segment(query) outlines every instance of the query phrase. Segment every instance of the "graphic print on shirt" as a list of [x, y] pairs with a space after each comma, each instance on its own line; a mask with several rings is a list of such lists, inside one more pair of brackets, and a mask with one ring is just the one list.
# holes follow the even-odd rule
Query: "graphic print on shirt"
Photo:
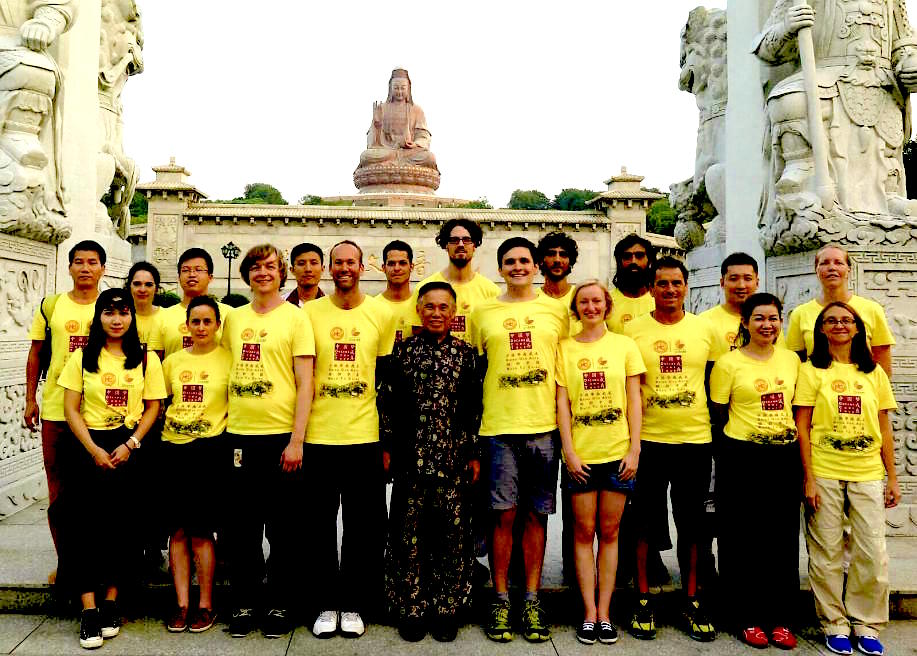
[[334, 341], [333, 358], [330, 364], [326, 381], [321, 384], [318, 391], [318, 396], [333, 398], [360, 398], [364, 396], [369, 388], [369, 384], [360, 379], [360, 369], [357, 356], [357, 351], [361, 337], [360, 331], [355, 327], [351, 329], [349, 336], [343, 327], [335, 326], [330, 332], [330, 337]]
[[244, 328], [240, 334], [242, 345], [240, 362], [235, 361], [230, 389], [232, 395], [238, 397], [262, 397], [271, 393], [274, 386], [272, 382], [266, 379], [264, 367], [261, 357], [261, 348], [268, 338], [268, 330], [262, 329], [257, 332], [251, 328]]
[[104, 419], [106, 426], [119, 426], [123, 423], [128, 410], [129, 398], [129, 385], [134, 379], [134, 374], [130, 372], [121, 372], [121, 381], [117, 373], [109, 371], [100, 371], [100, 381], [104, 387], [104, 399], [109, 413]]
[[583, 390], [577, 399], [576, 406], [573, 411], [573, 426], [592, 426], [613, 424], [621, 418], [623, 410], [613, 404], [613, 391], [607, 387], [606, 372], [608, 368], [608, 360], [604, 357], [598, 357], [594, 364], [592, 358], [582, 358], [577, 363], [578, 369], [582, 371], [583, 381]]
[[88, 344], [88, 335], [77, 335], [72, 333], [82, 332], [80, 322], [74, 320], [66, 321], [65, 328], [68, 333], [68, 352], [70, 353], [83, 348]]
[[684, 372], [683, 361], [687, 352], [685, 343], [678, 338], [673, 343], [663, 340], [654, 341], [653, 348], [659, 359], [659, 375], [656, 380], [655, 387], [655, 393], [648, 398], [646, 402], [647, 407], [658, 407], [662, 409], [677, 407], [692, 407], [696, 398], [696, 392], [688, 390], [689, 378], [688, 374]]
[[535, 327], [535, 319], [526, 315], [522, 321], [522, 326], [515, 318], [508, 318], [503, 323], [503, 327], [507, 330], [510, 349], [506, 359], [505, 373], [500, 376], [498, 385], [502, 388], [535, 387], [547, 383], [548, 373], [537, 352], [533, 348], [532, 331]]
[[760, 394], [760, 409], [754, 416], [754, 431], [748, 435], [749, 441], [761, 444], [780, 445], [794, 442], [797, 438], [797, 432], [795, 428], [786, 427], [787, 415], [790, 411], [790, 404], [787, 400], [788, 389], [785, 381], [779, 376], [775, 376], [770, 380], [760, 377], [754, 380], [754, 390]]
[[837, 434], [826, 434], [823, 439], [828, 446], [839, 451], [864, 451], [874, 446], [876, 438], [868, 434], [866, 423], [863, 413], [862, 395], [855, 393], [863, 389], [863, 385], [856, 380], [852, 386], [846, 381], [839, 379], [834, 379], [831, 384], [831, 391], [836, 394], [836, 405], [837, 411], [833, 424], [833, 429]]
[[166, 421], [166, 427], [177, 434], [195, 437], [203, 436], [209, 433], [213, 427], [212, 423], [203, 417], [204, 411], [204, 386], [209, 377], [208, 372], [202, 371], [198, 373], [199, 382], [194, 382], [194, 373], [189, 370], [183, 370], [179, 376], [181, 383], [180, 403], [173, 404], [173, 409]]

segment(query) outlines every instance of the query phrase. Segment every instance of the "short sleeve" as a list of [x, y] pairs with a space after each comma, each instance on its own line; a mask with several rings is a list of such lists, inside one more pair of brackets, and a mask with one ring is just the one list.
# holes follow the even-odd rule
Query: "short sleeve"
[[872, 346], [890, 346], [896, 343], [895, 339], [889, 327], [885, 313], [881, 305], [877, 304], [874, 307], [874, 318], [871, 343]]
[[83, 364], [82, 366], [83, 353], [82, 349], [78, 349], [72, 354], [57, 380], [57, 384], [63, 388], [82, 393], [83, 389]]
[[720, 358], [714, 366], [710, 378], [710, 398], [712, 402], [722, 405], [728, 405], [730, 401], [733, 383], [734, 373], [726, 360]]
[[555, 381], [556, 385], [567, 388], [566, 373], [564, 340], [561, 340], [558, 345], [557, 350], [557, 355], [555, 359]]
[[44, 341], [46, 337], [45, 331], [47, 325], [42, 313], [41, 304], [45, 303], [44, 297], [36, 310], [29, 332], [29, 339], [33, 341]]
[[712, 322], [708, 319], [704, 318], [703, 320], [707, 332], [708, 348], [708, 362], [715, 362], [722, 353], [717, 346], [718, 342], [716, 331]]
[[473, 346], [478, 355], [485, 355], [484, 341], [480, 325], [480, 321], [481, 313], [475, 308], [467, 319], [469, 324], [467, 334], [469, 343]]
[[641, 354], [636, 344], [629, 336], [626, 340], [627, 342], [625, 356], [625, 376], [631, 376], [644, 374], [647, 370]]
[[162, 365], [157, 354], [151, 351], [147, 355], [147, 362], [144, 377], [144, 385], [143, 400], [157, 400], [166, 398], [165, 386]]
[[818, 388], [818, 376], [813, 366], [808, 361], [800, 366], [793, 405], [804, 407], [814, 407], [816, 403]]
[[309, 315], [301, 309], [294, 308], [292, 315], [294, 318], [293, 333], [292, 352], [293, 357], [300, 356], [315, 356], [315, 342], [311, 319]]
[[171, 354], [164, 359], [162, 363], [163, 378], [167, 393], [167, 398], [169, 395], [169, 381], [171, 380], [172, 370], [174, 367], [175, 358], [173, 356], [176, 354]]
[[897, 409], [897, 403], [894, 397], [893, 391], [886, 373], [883, 368], [877, 365], [874, 371], [877, 379], [876, 392], [879, 410], [893, 410]]
[[395, 339], [395, 315], [379, 302], [378, 309], [378, 317], [380, 321], [380, 332], [377, 349], [377, 357], [383, 357], [391, 354], [394, 347]]
[[795, 352], [803, 351], [806, 349], [804, 339], [802, 332], [801, 319], [801, 313], [795, 310], [790, 313], [789, 326], [786, 337], [786, 347]]
[[227, 316], [221, 321], [222, 327], [222, 335], [220, 341], [220, 345], [232, 353], [231, 335], [234, 333], [230, 328], [232, 320], [232, 316]]

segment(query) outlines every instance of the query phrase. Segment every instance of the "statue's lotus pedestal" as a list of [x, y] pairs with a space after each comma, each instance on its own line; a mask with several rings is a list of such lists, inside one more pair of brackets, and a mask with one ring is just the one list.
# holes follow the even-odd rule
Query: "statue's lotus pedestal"
[[431, 195], [440, 187], [440, 173], [436, 169], [403, 162], [387, 162], [385, 163], [371, 164], [359, 167], [354, 171], [353, 178], [355, 186], [360, 190], [360, 194], [393, 193], [409, 193]]

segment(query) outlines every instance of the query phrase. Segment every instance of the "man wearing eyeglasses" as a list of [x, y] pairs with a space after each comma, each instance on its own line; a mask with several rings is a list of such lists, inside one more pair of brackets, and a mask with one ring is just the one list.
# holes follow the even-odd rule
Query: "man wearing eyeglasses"
[[[187, 307], [193, 298], [207, 294], [209, 286], [213, 278], [213, 260], [209, 253], [201, 248], [194, 247], [183, 252], [178, 262], [179, 283], [183, 296], [180, 304], [164, 309], [158, 313], [159, 329], [151, 331], [148, 348], [158, 353], [161, 358], [175, 352], [191, 346], [191, 338], [186, 321]], [[233, 308], [219, 302], [220, 315], [224, 325], [226, 318]], [[216, 335], [216, 341], [222, 338], [222, 327]]]
[[[468, 320], [475, 305], [488, 299], [496, 297], [500, 292], [499, 287], [480, 273], [476, 272], [471, 264], [476, 248], [480, 246], [483, 240], [483, 232], [478, 224], [466, 217], [448, 220], [440, 229], [435, 242], [448, 253], [449, 263], [445, 269], [430, 276], [418, 283], [417, 290], [430, 282], [448, 282], [457, 294], [457, 305], [456, 314], [452, 322], [451, 335], [468, 342]], [[416, 305], [416, 293], [411, 304]], [[419, 318], [414, 325], [421, 326]]]

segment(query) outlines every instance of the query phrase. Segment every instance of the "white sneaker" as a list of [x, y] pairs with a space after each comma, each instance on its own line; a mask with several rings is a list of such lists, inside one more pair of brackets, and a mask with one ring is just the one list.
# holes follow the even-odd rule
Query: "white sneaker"
[[355, 612], [342, 612], [340, 619], [340, 627], [341, 633], [344, 637], [353, 638], [357, 638], [363, 635], [365, 631], [365, 627], [362, 619], [359, 613]]
[[329, 638], [334, 636], [337, 631], [338, 625], [338, 612], [333, 610], [326, 610], [321, 612], [315, 621], [312, 630], [314, 636], [318, 638]]

